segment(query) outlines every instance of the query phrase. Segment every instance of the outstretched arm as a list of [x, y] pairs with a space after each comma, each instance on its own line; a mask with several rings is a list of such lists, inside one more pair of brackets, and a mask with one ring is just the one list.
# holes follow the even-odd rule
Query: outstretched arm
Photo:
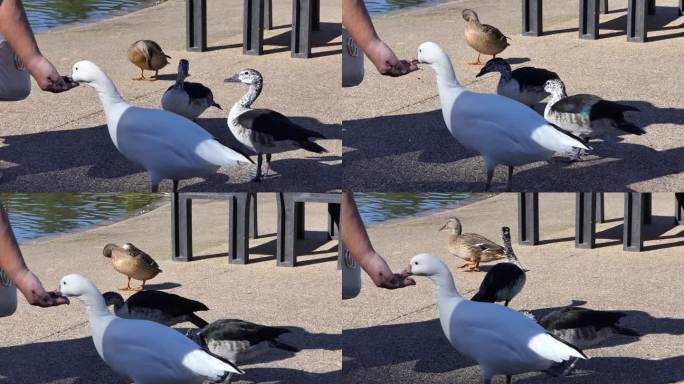
[[68, 303], [68, 299], [53, 292], [46, 292], [40, 281], [28, 268], [25, 263], [12, 230], [7, 213], [1, 203], [0, 205], [0, 267], [13, 282], [26, 298], [29, 304], [44, 307], [54, 306]]
[[342, 240], [349, 251], [359, 264], [378, 287], [390, 289], [400, 288], [411, 285], [415, 285], [415, 281], [407, 276], [393, 273], [384, 259], [373, 248], [364, 226], [351, 192], [343, 192], [341, 201], [342, 205], [341, 210], [341, 234]]
[[43, 56], [39, 49], [31, 29], [24, 9], [21, 0], [0, 0], [0, 31], [21, 60], [24, 64], [26, 68], [43, 90], [57, 93], [68, 90], [76, 86], [77, 84], [62, 77], [48, 59]]
[[416, 60], [407, 61], [399, 59], [388, 45], [380, 39], [373, 25], [372, 21], [362, 0], [342, 0], [342, 22], [345, 28], [349, 31], [357, 45], [361, 48], [377, 68], [378, 72], [384, 75], [395, 76], [401, 76], [418, 69]]

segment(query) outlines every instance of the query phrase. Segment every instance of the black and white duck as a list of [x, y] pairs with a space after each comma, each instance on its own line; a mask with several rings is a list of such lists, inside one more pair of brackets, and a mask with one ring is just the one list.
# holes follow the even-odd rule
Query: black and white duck
[[107, 306], [114, 306], [114, 312], [118, 317], [130, 319], [147, 320], [170, 326], [185, 322], [190, 322], [199, 328], [205, 327], [209, 324], [193, 312], [207, 311], [208, 307], [201, 302], [185, 298], [177, 295], [155, 290], [137, 292], [125, 301], [121, 295], [115, 292], [108, 292], [102, 293]]
[[194, 340], [214, 354], [226, 359], [236, 364], [243, 362], [266, 352], [272, 348], [280, 349], [291, 352], [299, 353], [300, 349], [278, 340], [279, 336], [290, 332], [287, 328], [266, 326], [238, 319], [223, 319], [212, 322], [193, 335]]
[[547, 81], [560, 78], [556, 73], [545, 69], [526, 66], [512, 70], [510, 64], [501, 58], [495, 58], [488, 61], [475, 77], [480, 77], [488, 73], [496, 72], [500, 72], [500, 79], [497, 86], [497, 94], [510, 98], [533, 108], [538, 103], [550, 95], [544, 88]]
[[478, 291], [471, 299], [473, 301], [494, 303], [495, 302], [505, 302], [505, 307], [521, 291], [525, 284], [526, 280], [526, 271], [520, 263], [512, 248], [511, 242], [510, 231], [509, 227], [502, 227], [502, 238], [504, 246], [504, 254], [508, 261], [496, 264], [488, 271], [483, 280]]
[[163, 109], [188, 118], [195, 121], [205, 110], [211, 107], [222, 108], [219, 104], [214, 101], [213, 94], [209, 88], [200, 83], [188, 82], [184, 81], [189, 75], [189, 62], [185, 59], [181, 59], [178, 66], [177, 81], [162, 95], [161, 104]]
[[[563, 82], [558, 79], [546, 81], [544, 89], [551, 94], [551, 98], [547, 104], [544, 113], [545, 119], [565, 131], [587, 142], [592, 139], [613, 136], [623, 133], [641, 135], [645, 133], [643, 129], [625, 119], [624, 113], [630, 111], [640, 111], [636, 107], [621, 104], [603, 99], [597, 96], [589, 94], [580, 94], [568, 96]], [[582, 151], [578, 150], [572, 160], [578, 160]]]
[[249, 84], [249, 88], [246, 94], [237, 102], [233, 105], [229, 113], [227, 123], [231, 132], [238, 141], [257, 154], [257, 170], [254, 181], [260, 181], [262, 176], [262, 156], [266, 154], [266, 176], [268, 174], [272, 154], [291, 150], [302, 149], [316, 153], [328, 152], [325, 148], [314, 142], [313, 138], [326, 139], [323, 135], [317, 132], [306, 129], [292, 122], [289, 118], [278, 112], [268, 109], [256, 109], [250, 108], [262, 91], [263, 85], [263, 77], [259, 71], [252, 69], [243, 69], [237, 74], [224, 80], [228, 82]]

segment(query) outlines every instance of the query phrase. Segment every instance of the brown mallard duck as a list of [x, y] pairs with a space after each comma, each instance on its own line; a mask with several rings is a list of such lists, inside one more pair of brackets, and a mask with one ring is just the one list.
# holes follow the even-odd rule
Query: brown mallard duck
[[439, 230], [449, 229], [451, 232], [448, 239], [448, 249], [451, 254], [459, 258], [463, 259], [465, 263], [458, 268], [470, 267], [467, 271], [480, 271], [479, 266], [480, 262], [489, 262], [504, 258], [504, 248], [481, 235], [473, 233], [462, 233], [462, 227], [461, 222], [455, 217], [451, 217]]
[[[112, 258], [112, 264], [115, 270], [122, 274], [126, 275], [128, 279], [126, 286], [120, 288], [120, 290], [135, 290], [140, 291], [144, 290], [146, 281], [151, 279], [158, 275], [162, 271], [157, 263], [153, 258], [130, 243], [127, 243], [122, 246], [110, 243], [105, 246], [103, 250], [103, 255], [108, 258]], [[142, 286], [135, 288], [131, 288], [130, 283], [132, 278], [138, 280], [142, 280]]]
[[[132, 44], [128, 50], [128, 59], [134, 64], [139, 67], [141, 71], [140, 76], [133, 80], [147, 80], [154, 81], [158, 79], [158, 71], [170, 63], [166, 60], [172, 58], [165, 54], [159, 44], [151, 40], [138, 40]], [[155, 71], [155, 74], [148, 79], [144, 75], [144, 70]]]
[[480, 54], [492, 55], [494, 58], [507, 47], [509, 46], [508, 39], [499, 29], [487, 24], [481, 24], [475, 11], [468, 9], [462, 10], [462, 17], [466, 22], [465, 33], [465, 37], [467, 44], [478, 52], [477, 60], [468, 64], [477, 65], [482, 65], [480, 58]]

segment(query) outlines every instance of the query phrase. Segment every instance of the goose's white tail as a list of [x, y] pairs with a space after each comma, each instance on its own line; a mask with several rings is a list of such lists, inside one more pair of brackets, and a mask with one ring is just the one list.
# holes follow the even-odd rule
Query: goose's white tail
[[218, 166], [232, 166], [244, 163], [253, 163], [253, 161], [248, 157], [223, 145], [219, 142], [215, 140], [205, 140], [198, 145], [196, 149], [198, 155], [207, 161]]

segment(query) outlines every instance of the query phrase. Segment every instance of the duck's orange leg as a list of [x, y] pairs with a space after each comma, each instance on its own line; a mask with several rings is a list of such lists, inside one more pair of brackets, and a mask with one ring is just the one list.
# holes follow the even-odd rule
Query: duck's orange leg
[[158, 79], [158, 70], [156, 70], [154, 75], [149, 78], [148, 80], [151, 81], [157, 81]]
[[123, 287], [119, 288], [119, 290], [125, 291], [132, 290], [132, 288], [130, 286], [131, 277], [128, 277], [128, 279], [127, 284]]
[[144, 76], [144, 70], [141, 68], [140, 76], [136, 78], [133, 78], [133, 80], [146, 80], [146, 78]]
[[480, 55], [479, 51], [476, 59], [476, 60], [472, 62], [471, 62], [467, 64], [474, 65], [482, 65], [481, 61], [480, 60], [481, 53]]

